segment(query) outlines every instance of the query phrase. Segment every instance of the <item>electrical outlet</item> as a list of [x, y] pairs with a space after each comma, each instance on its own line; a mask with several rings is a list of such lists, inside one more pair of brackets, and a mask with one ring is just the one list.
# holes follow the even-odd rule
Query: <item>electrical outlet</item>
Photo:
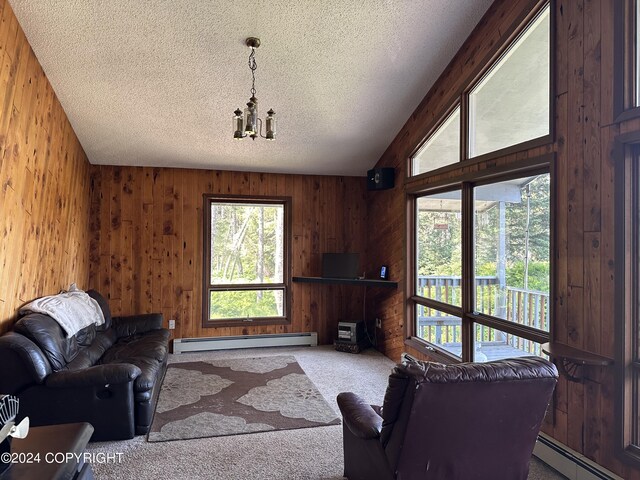
[[381, 320], [380, 318], [376, 318], [375, 320], [375, 324], [376, 328], [381, 328]]
[[174, 319], [170, 319], [168, 323], [168, 328], [171, 329], [175, 329], [175, 321]]

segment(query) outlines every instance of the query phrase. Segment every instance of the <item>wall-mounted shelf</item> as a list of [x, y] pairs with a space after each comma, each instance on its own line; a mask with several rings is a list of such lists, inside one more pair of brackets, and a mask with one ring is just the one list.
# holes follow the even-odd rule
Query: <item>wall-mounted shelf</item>
[[585, 378], [584, 372], [580, 371], [580, 375], [577, 375], [578, 370], [582, 370], [586, 366], [604, 367], [613, 364], [613, 359], [586, 351], [581, 350], [565, 344], [553, 342], [545, 343], [541, 346], [542, 351], [548, 355], [553, 359], [561, 373], [567, 377], [570, 381], [577, 382], [583, 382]]
[[309, 277], [293, 276], [293, 282], [324, 284], [350, 285], [372, 287], [397, 288], [398, 284], [397, 282], [393, 281], [378, 279], [352, 279], [336, 278], [314, 277]]

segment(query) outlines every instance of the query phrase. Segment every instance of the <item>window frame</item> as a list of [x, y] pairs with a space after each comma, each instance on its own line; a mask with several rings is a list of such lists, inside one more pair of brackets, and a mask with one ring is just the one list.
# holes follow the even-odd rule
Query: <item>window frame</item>
[[[554, 218], [556, 189], [556, 168], [555, 153], [548, 153], [555, 138], [555, 38], [556, 12], [552, 0], [539, 0], [528, 12], [524, 12], [515, 19], [510, 29], [504, 36], [504, 41], [496, 44], [478, 64], [464, 85], [452, 93], [453, 100], [435, 122], [427, 124], [427, 133], [407, 158], [407, 175], [405, 179], [405, 192], [406, 208], [405, 212], [406, 234], [405, 264], [407, 273], [405, 299], [404, 344], [436, 360], [448, 363], [460, 362], [460, 358], [417, 337], [415, 321], [416, 307], [415, 237], [416, 233], [415, 200], [417, 194], [459, 186], [463, 191], [462, 210], [463, 233], [462, 272], [463, 287], [462, 298], [462, 339], [462, 361], [472, 361], [475, 345], [475, 324], [477, 323], [541, 343], [553, 340], [555, 302], [555, 271], [554, 260], [556, 227]], [[475, 294], [474, 251], [473, 227], [473, 198], [471, 194], [471, 184], [521, 176], [542, 169], [550, 174], [550, 272], [549, 287], [550, 331], [541, 333], [524, 326], [472, 311], [473, 299]], [[498, 150], [469, 158], [469, 94], [545, 9], [549, 8], [550, 35], [549, 42], [549, 131], [547, 135], [536, 138]], [[412, 176], [412, 157], [448, 117], [460, 104], [460, 161], [435, 170]], [[523, 152], [529, 152], [530, 158], [521, 159]]]
[[[470, 184], [472, 189], [476, 187], [494, 184], [504, 181], [511, 180], [528, 176], [550, 174], [549, 241], [550, 246], [549, 257], [549, 276], [550, 288], [549, 294], [550, 300], [549, 305], [550, 309], [552, 305], [552, 290], [551, 285], [554, 271], [552, 263], [553, 241], [554, 210], [553, 205], [553, 183], [552, 166], [553, 162], [550, 157], [548, 163], [538, 166], [533, 166], [529, 169], [524, 171], [514, 171], [509, 169], [502, 175], [488, 179], [481, 179]], [[544, 343], [550, 341], [550, 332], [546, 332], [523, 325], [518, 324], [502, 318], [480, 312], [474, 311], [469, 316], [475, 322], [539, 343]], [[473, 243], [471, 253], [473, 257], [471, 276], [473, 280], [471, 284], [471, 299], [476, 299], [475, 270], [475, 239], [473, 226], [476, 222], [471, 222], [471, 233]], [[473, 195], [470, 200], [473, 211]], [[475, 220], [475, 212], [472, 212], [472, 219]]]
[[[554, 36], [555, 14], [550, 0], [543, 0], [536, 5], [514, 30], [504, 43], [499, 46], [489, 60], [483, 66], [464, 90], [462, 95], [463, 99], [464, 122], [462, 139], [464, 144], [463, 161], [469, 161], [482, 162], [537, 147], [552, 143], [555, 137], [554, 124], [555, 107], [554, 96], [555, 61]], [[483, 80], [509, 51], [525, 32], [535, 21], [547, 6], [549, 10], [550, 33], [549, 38], [549, 103], [548, 134], [531, 139], [496, 150], [479, 155], [471, 157], [469, 153], [470, 147], [469, 141], [470, 123], [470, 94]]]
[[623, 133], [615, 136], [613, 152], [614, 188], [614, 209], [616, 213], [614, 221], [615, 263], [614, 269], [615, 319], [615, 427], [615, 454], [619, 460], [637, 469], [640, 464], [640, 381], [637, 377], [640, 373], [640, 275], [640, 133], [637, 127], [637, 120], [640, 116], [640, 89], [637, 84], [640, 80], [639, 62], [640, 42], [638, 38], [640, 1], [632, 0], [614, 0], [614, 48], [613, 105], [614, 124], [618, 124]]
[[[515, 20], [510, 33], [506, 34], [504, 42], [493, 47], [487, 56], [470, 76], [468, 82], [462, 89], [455, 92], [454, 101], [440, 114], [408, 156], [405, 184], [415, 184], [425, 182], [431, 177], [452, 172], [462, 167], [468, 167], [527, 150], [552, 144], [555, 137], [555, 99], [554, 95], [555, 77], [555, 33], [556, 16], [551, 0], [540, 0], [530, 11]], [[550, 33], [549, 44], [549, 59], [550, 63], [549, 76], [549, 134], [473, 157], [469, 157], [469, 94], [483, 79], [508, 51], [511, 47], [542, 12], [547, 6], [549, 10]], [[431, 171], [421, 173], [417, 175], [412, 175], [413, 157], [448, 118], [459, 105], [460, 109], [460, 161]]]
[[[291, 261], [292, 217], [292, 198], [287, 196], [263, 196], [203, 194], [203, 252], [202, 277], [203, 281], [202, 300], [202, 324], [203, 328], [266, 325], [291, 325]], [[225, 203], [279, 205], [284, 206], [283, 231], [283, 283], [267, 284], [269, 288], [260, 288], [263, 284], [222, 284], [214, 285], [210, 283], [211, 243], [211, 205], [216, 202]], [[209, 318], [211, 291], [223, 291], [262, 290], [282, 290], [284, 305], [283, 310], [284, 316], [274, 317], [230, 318], [215, 320]]]
[[[480, 173], [461, 174], [453, 180], [407, 189], [407, 223], [408, 227], [407, 246], [407, 262], [408, 272], [405, 332], [405, 344], [432, 357], [436, 360], [451, 363], [474, 361], [475, 343], [475, 324], [479, 324], [541, 344], [550, 341], [553, 335], [553, 321], [555, 309], [555, 302], [551, 301], [555, 291], [555, 268], [552, 260], [555, 249], [555, 175], [556, 163], [554, 154], [546, 154], [485, 170]], [[526, 176], [546, 173], [550, 174], [550, 252], [549, 289], [550, 331], [546, 332], [512, 322], [508, 320], [475, 311], [475, 251], [473, 190], [475, 187]], [[416, 227], [417, 199], [426, 195], [451, 191], [460, 189], [462, 193], [462, 297], [461, 308], [416, 295], [416, 256], [417, 252]], [[438, 309], [462, 319], [462, 356], [458, 357], [440, 347], [417, 336], [417, 328], [415, 320], [417, 305]]]
[[635, 43], [636, 29], [640, 27], [635, 23], [638, 13], [636, 0], [615, 0], [614, 11], [614, 74], [613, 103], [615, 123], [640, 117], [640, 105], [636, 106], [635, 103], [640, 103], [640, 99], [636, 97], [636, 81], [640, 81], [640, 78], [635, 78], [638, 74], [637, 56], [640, 46]]
[[[615, 211], [623, 213], [616, 216], [614, 229], [615, 235], [615, 284], [616, 350], [615, 372], [617, 388], [616, 415], [616, 448], [619, 459], [636, 466], [640, 463], [640, 420], [634, 425], [633, 418], [638, 418], [638, 405], [640, 393], [633, 381], [634, 374], [640, 374], [640, 346], [636, 337], [640, 332], [640, 178], [640, 130], [616, 137], [614, 152]], [[637, 444], [633, 443], [635, 437]]]
[[[464, 127], [463, 123], [465, 119], [462, 114], [463, 110], [461, 99], [456, 99], [456, 101], [446, 109], [435, 124], [430, 128], [428, 132], [421, 140], [417, 146], [410, 154], [408, 160], [407, 175], [412, 181], [416, 179], [425, 178], [435, 175], [441, 172], [445, 172], [453, 168], [457, 168], [464, 158], [462, 148], [464, 141], [463, 136]], [[457, 162], [446, 165], [414, 175], [413, 174], [414, 158], [439, 130], [454, 114], [457, 108], [459, 111], [459, 122], [460, 134], [459, 157]]]
[[433, 299], [417, 295], [417, 270], [416, 266], [417, 250], [417, 227], [418, 199], [430, 195], [455, 191], [461, 191], [461, 257], [464, 259], [465, 229], [464, 224], [464, 192], [462, 183], [452, 183], [445, 186], [416, 191], [410, 194], [409, 208], [411, 212], [411, 238], [407, 246], [409, 254], [409, 279], [408, 283], [409, 287], [408, 294], [409, 299], [408, 312], [408, 318], [411, 322], [405, 322], [405, 326], [410, 323], [409, 331], [412, 332], [410, 339], [422, 348], [427, 348], [431, 355], [442, 357], [436, 359], [448, 362], [460, 362], [459, 357], [437, 345], [416, 336], [416, 314], [419, 306], [438, 310], [461, 319], [461, 336], [465, 339], [465, 323], [463, 318], [465, 297], [464, 284], [464, 260], [462, 264], [461, 283], [462, 303], [460, 307]]

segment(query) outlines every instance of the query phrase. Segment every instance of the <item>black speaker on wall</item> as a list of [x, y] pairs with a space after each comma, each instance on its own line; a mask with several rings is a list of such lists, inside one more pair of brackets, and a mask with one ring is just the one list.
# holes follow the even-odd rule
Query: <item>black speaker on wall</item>
[[394, 187], [395, 172], [395, 168], [375, 168], [368, 171], [367, 176], [367, 184], [368, 190], [383, 190], [390, 189]]

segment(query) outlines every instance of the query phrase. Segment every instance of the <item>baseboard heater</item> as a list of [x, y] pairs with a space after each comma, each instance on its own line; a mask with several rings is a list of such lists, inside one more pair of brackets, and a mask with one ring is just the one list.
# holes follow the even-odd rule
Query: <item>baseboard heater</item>
[[274, 334], [211, 337], [203, 338], [185, 338], [173, 340], [173, 348], [174, 354], [189, 352], [246, 348], [267, 347], [294, 346], [317, 346], [317, 332], [308, 332], [304, 333]]
[[570, 480], [623, 480], [622, 478], [607, 470], [579, 453], [572, 450], [544, 433], [540, 433], [534, 449], [534, 455], [566, 477]]

